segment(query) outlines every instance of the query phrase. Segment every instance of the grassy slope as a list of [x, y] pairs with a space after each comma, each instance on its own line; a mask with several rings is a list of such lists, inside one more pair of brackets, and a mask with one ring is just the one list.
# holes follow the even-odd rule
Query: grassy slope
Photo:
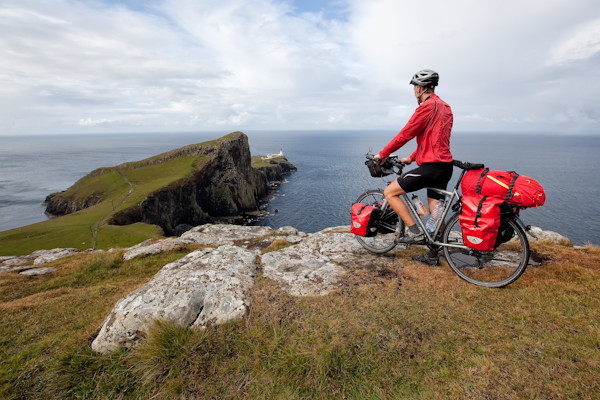
[[[118, 167], [102, 169], [100, 175], [90, 175], [83, 178], [65, 192], [65, 196], [73, 198], [84, 198], [96, 193], [105, 198], [101, 203], [75, 213], [19, 228], [0, 232], [0, 255], [17, 255], [30, 254], [33, 250], [65, 247], [73, 247], [83, 250], [91, 247], [94, 227], [99, 220], [105, 220], [108, 215], [138, 203], [154, 191], [188, 176], [196, 167], [205, 161], [206, 156], [189, 156], [177, 158], [157, 164], [145, 165], [148, 161], [170, 154], [171, 152], [140, 161], [128, 163]], [[140, 242], [148, 238], [161, 236], [162, 230], [157, 226], [139, 223], [127, 226], [112, 226], [102, 223], [99, 230], [96, 248], [107, 249], [114, 247], [126, 247]], [[131, 186], [117, 173], [116, 168], [134, 185], [134, 191], [121, 206], [117, 207], [128, 194]], [[207, 145], [215, 145], [216, 141], [203, 143]]]
[[600, 392], [600, 249], [591, 246], [580, 250], [548, 244], [532, 244], [535, 251], [546, 259], [542, 268], [531, 268], [514, 284], [502, 290], [481, 289], [460, 281], [448, 267], [427, 268], [410, 261], [410, 256], [422, 251], [416, 248], [396, 257], [392, 268], [378, 269], [377, 265], [358, 265], [347, 275], [342, 288], [327, 297], [297, 299], [286, 295], [259, 273], [253, 290], [254, 304], [247, 320], [204, 330], [178, 328], [169, 324], [157, 324], [151, 335], [137, 348], [108, 356], [94, 355], [89, 342], [116, 301], [151, 277], [164, 263], [180, 257], [188, 250], [123, 262], [120, 254], [82, 254], [53, 264], [60, 269], [54, 275], [30, 278], [13, 273], [0, 275], [0, 398], [162, 398], [368, 399], [509, 398], [591, 399]]

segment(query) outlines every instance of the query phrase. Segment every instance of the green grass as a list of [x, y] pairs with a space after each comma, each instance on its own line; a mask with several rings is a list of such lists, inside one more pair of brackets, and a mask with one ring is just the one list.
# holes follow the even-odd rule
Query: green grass
[[[165, 161], [160, 164], [148, 164], [130, 165], [120, 171], [134, 185], [134, 190], [126, 199], [131, 187], [117, 172], [115, 168], [105, 168], [80, 180], [65, 192], [65, 196], [72, 198], [84, 198], [94, 194], [103, 197], [103, 201], [93, 206], [77, 212], [35, 224], [6, 231], [0, 233], [0, 255], [18, 255], [29, 254], [36, 249], [48, 249], [62, 247], [72, 247], [82, 250], [91, 248], [94, 228], [98, 221], [103, 221], [99, 229], [96, 248], [107, 249], [114, 247], [126, 247], [140, 242], [148, 238], [162, 237], [162, 231], [158, 226], [140, 223], [126, 226], [113, 226], [106, 223], [111, 214], [137, 204], [154, 191], [185, 178], [206, 161], [207, 156], [184, 156]], [[125, 197], [125, 202], [119, 206]]]
[[280, 156], [272, 158], [273, 159], [268, 160], [264, 160], [263, 161], [262, 156], [255, 156], [251, 158], [252, 166], [255, 168], [259, 168], [264, 167], [273, 166], [273, 162], [272, 164], [271, 161], [276, 162], [274, 163], [285, 161], [285, 157]]
[[[122, 262], [121, 253], [83, 254], [53, 264], [59, 268], [55, 275], [29, 278], [13, 273], [0, 275], [0, 398], [17, 399], [87, 398], [92, 399], [178, 399], [183, 398], [206, 399], [519, 399], [523, 398], [593, 399], [600, 390], [600, 251], [593, 246], [582, 250], [545, 244], [533, 244], [533, 250], [547, 260], [542, 267], [530, 268], [516, 283], [502, 290], [482, 289], [463, 282], [446, 266], [429, 269], [409, 260], [418, 248], [392, 258], [392, 266], [356, 265], [349, 271], [340, 289], [325, 297], [291, 298], [259, 272], [252, 293], [252, 311], [243, 321], [205, 329], [189, 329], [158, 321], [149, 336], [135, 348], [107, 356], [92, 353], [90, 343], [115, 301], [145, 282], [163, 265], [192, 249]], [[275, 238], [272, 250], [281, 245]]]

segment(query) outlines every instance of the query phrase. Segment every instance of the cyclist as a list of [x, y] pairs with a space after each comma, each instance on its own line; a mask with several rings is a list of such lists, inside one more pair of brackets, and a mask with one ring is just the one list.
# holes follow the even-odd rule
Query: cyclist
[[[398, 240], [399, 243], [414, 244], [423, 244], [425, 237], [413, 218], [408, 208], [399, 196], [403, 194], [413, 192], [427, 187], [431, 187], [445, 190], [453, 172], [453, 159], [450, 149], [450, 138], [453, 121], [453, 116], [450, 106], [434, 93], [439, 81], [439, 74], [431, 70], [425, 69], [416, 73], [409, 83], [413, 86], [415, 96], [419, 105], [404, 128], [374, 157], [382, 164], [389, 155], [403, 146], [416, 136], [417, 148], [410, 156], [400, 159], [405, 164], [417, 163], [418, 167], [405, 173], [388, 185], [384, 192], [385, 197], [389, 204], [404, 222], [408, 229], [406, 234]], [[412, 258], [430, 265], [437, 265], [439, 261], [437, 251], [430, 250], [426, 255]], [[430, 212], [434, 208], [440, 196], [432, 191], [428, 191], [427, 201]]]

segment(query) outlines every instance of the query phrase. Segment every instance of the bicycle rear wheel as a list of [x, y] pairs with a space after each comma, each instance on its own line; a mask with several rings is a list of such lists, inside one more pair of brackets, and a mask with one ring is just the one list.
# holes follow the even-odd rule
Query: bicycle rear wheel
[[[485, 252], [477, 251], [464, 247], [457, 248], [453, 247], [444, 247], [444, 255], [449, 265], [456, 274], [466, 281], [476, 285], [493, 288], [497, 288], [509, 285], [515, 281], [523, 274], [527, 267], [530, 255], [529, 244], [524, 231], [513, 219], [507, 221], [513, 233], [511, 238], [491, 252]], [[455, 245], [464, 245], [461, 226], [459, 222], [458, 215], [454, 215], [443, 232], [442, 242]]]
[[392, 250], [396, 245], [396, 240], [399, 232], [404, 233], [404, 224], [399, 218], [393, 209], [391, 209], [385, 200], [382, 190], [369, 190], [357, 198], [356, 203], [360, 203], [375, 206], [380, 206], [382, 211], [377, 228], [377, 235], [372, 237], [366, 237], [356, 236], [359, 243], [366, 249], [374, 253], [382, 254]]

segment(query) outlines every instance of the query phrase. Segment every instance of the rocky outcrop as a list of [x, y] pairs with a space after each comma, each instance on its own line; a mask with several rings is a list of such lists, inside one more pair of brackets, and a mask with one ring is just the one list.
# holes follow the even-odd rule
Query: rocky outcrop
[[[327, 294], [343, 285], [347, 275], [359, 266], [383, 271], [386, 267], [396, 262], [394, 257], [374, 255], [361, 247], [347, 226], [334, 227], [312, 234], [307, 234], [289, 226], [275, 230], [268, 227], [219, 224], [207, 224], [191, 229], [179, 237], [146, 241], [125, 250], [123, 257], [127, 260], [179, 249], [190, 244], [202, 248], [166, 265], [146, 284], [118, 301], [105, 320], [91, 347], [99, 353], [110, 353], [120, 347], [130, 346], [146, 334], [155, 320], [167, 320], [186, 327], [193, 326], [204, 327], [242, 319], [250, 308], [250, 294], [257, 271], [261, 270], [264, 277], [270, 279], [291, 296], [319, 296]], [[34, 279], [38, 275], [50, 273], [61, 267], [56, 262], [49, 267], [40, 267], [50, 260], [72, 255], [76, 249], [56, 249], [49, 251], [40, 251], [24, 257], [0, 257], [0, 272], [20, 270]], [[539, 240], [565, 244], [569, 240], [559, 234], [534, 228]], [[403, 251], [401, 245], [387, 255]]]
[[164, 266], [158, 274], [148, 283], [119, 301], [115, 306], [92, 345], [94, 351], [102, 353], [111, 352], [122, 346], [129, 346], [142, 336], [154, 320], [164, 320], [173, 322], [181, 326], [202, 326], [215, 325], [242, 318], [249, 307], [248, 292], [254, 283], [253, 278], [257, 267], [256, 260], [259, 252], [247, 250], [236, 246], [227, 245], [214, 249], [210, 248], [193, 252], [179, 260]]
[[285, 157], [279, 157], [268, 161], [268, 165], [260, 166], [255, 168], [264, 173], [266, 177], [269, 182], [277, 182], [282, 180], [282, 177], [288, 174], [297, 170], [295, 166], [288, 161]]
[[[39, 250], [35, 251], [29, 255], [21, 256], [6, 256], [0, 257], [0, 273], [15, 271], [21, 271], [25, 275], [41, 275], [40, 271], [34, 272], [26, 272], [49, 262], [56, 260], [78, 253], [80, 250], [73, 248], [55, 248], [57, 249], [43, 250]], [[44, 273], [54, 272], [53, 270], [47, 269], [43, 269]]]
[[105, 197], [99, 194], [95, 194], [84, 198], [74, 198], [63, 196], [64, 192], [59, 192], [48, 195], [43, 203], [46, 207], [45, 213], [50, 216], [58, 216], [73, 213], [86, 208], [91, 207], [103, 201]]
[[[135, 206], [114, 213], [108, 219], [108, 224], [125, 225], [140, 222], [157, 225], [162, 228], [166, 236], [178, 235], [193, 226], [219, 221], [233, 222], [248, 213], [258, 211], [260, 203], [267, 196], [270, 181], [283, 179], [283, 175], [295, 170], [295, 167], [284, 158], [266, 166], [253, 169], [247, 136], [240, 132], [236, 132], [215, 141], [202, 144], [188, 146], [136, 163], [126, 163], [115, 167], [120, 171], [152, 164], [158, 164], [178, 157], [201, 156], [203, 161], [197, 163], [194, 172], [187, 177], [148, 194], [145, 199]], [[84, 198], [76, 198], [67, 191], [50, 195], [46, 200], [47, 212], [54, 215], [62, 215], [86, 208], [103, 200], [102, 194], [94, 194]], [[87, 177], [93, 177], [111, 170], [103, 167], [90, 173]]]

